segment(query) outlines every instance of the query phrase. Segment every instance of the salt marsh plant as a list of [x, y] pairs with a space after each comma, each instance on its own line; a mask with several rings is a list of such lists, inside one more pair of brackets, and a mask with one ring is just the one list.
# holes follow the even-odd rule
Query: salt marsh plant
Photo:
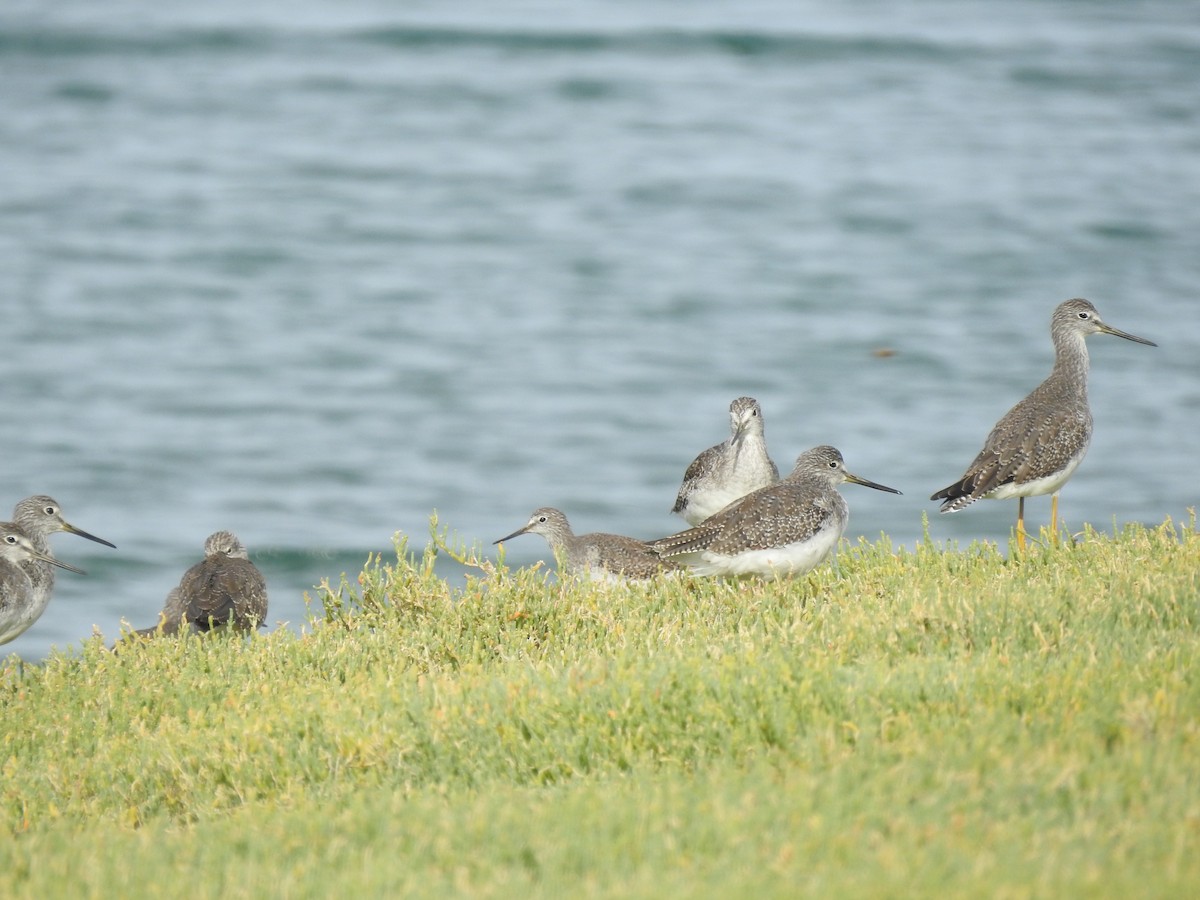
[[[7, 896], [151, 894], [322, 896], [355, 892], [500, 896], [894, 893], [1181, 895], [1200, 886], [1200, 574], [1196, 523], [1092, 531], [1007, 559], [995, 546], [894, 548], [886, 539], [844, 547], [838, 564], [782, 583], [671, 578], [624, 588], [554, 578], [546, 568], [514, 569], [454, 540], [434, 521], [428, 544], [417, 553], [399, 536], [393, 557], [370, 556], [360, 574], [321, 585], [304, 632], [163, 640], [111, 654], [100, 637], [29, 667], [10, 657], [0, 682], [3, 840], [0, 844], [0, 891]], [[468, 573], [454, 589], [434, 569], [449, 559]]]

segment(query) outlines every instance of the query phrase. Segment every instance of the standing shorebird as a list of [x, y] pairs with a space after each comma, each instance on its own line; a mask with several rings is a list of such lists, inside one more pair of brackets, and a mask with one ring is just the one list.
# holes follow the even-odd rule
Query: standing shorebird
[[253, 631], [264, 623], [269, 605], [265, 580], [258, 568], [249, 560], [246, 548], [232, 531], [219, 531], [210, 535], [205, 542], [205, 559], [189, 568], [178, 585], [169, 592], [158, 625], [136, 631], [137, 635], [173, 634], [183, 630], [195, 633], [229, 629], [240, 631]]
[[48, 537], [57, 532], [68, 532], [115, 549], [114, 544], [71, 525], [63, 516], [59, 504], [51, 497], [44, 495], [35, 495], [19, 501], [13, 509], [13, 523], [23, 531], [38, 554], [25, 560], [20, 564], [32, 583], [32, 601], [26, 610], [30, 617], [21, 630], [29, 627], [44, 611], [50, 600], [55, 580], [53, 556]]
[[1103, 333], [1155, 347], [1154, 342], [1121, 331], [1103, 323], [1092, 303], [1084, 299], [1071, 299], [1057, 306], [1051, 318], [1051, 336], [1057, 353], [1053, 370], [1043, 383], [1007, 412], [987, 437], [983, 448], [958, 481], [933, 494], [930, 500], [941, 500], [940, 513], [954, 512], [982, 498], [999, 499], [1019, 498], [1017, 529], [1018, 549], [1025, 550], [1024, 498], [1052, 493], [1051, 534], [1057, 533], [1058, 494], [1087, 454], [1094, 424], [1087, 397], [1088, 355], [1085, 340], [1088, 335]]
[[758, 489], [779, 481], [779, 471], [767, 452], [761, 406], [755, 398], [741, 397], [732, 402], [729, 408], [731, 431], [729, 439], [702, 452], [686, 469], [672, 512], [681, 515], [690, 525], [698, 525], [730, 503]]
[[837, 489], [840, 484], [848, 481], [882, 491], [899, 494], [895, 489], [859, 477], [846, 470], [842, 454], [832, 446], [818, 446], [800, 455], [792, 472], [781, 481], [748, 494], [692, 529], [649, 543], [653, 550], [667, 559], [679, 558], [699, 575], [738, 575], [757, 574], [771, 578], [807, 572], [825, 560], [838, 544], [848, 522], [848, 505]]
[[34, 593], [34, 586], [26, 568], [26, 563], [37, 562], [66, 569], [84, 575], [81, 570], [57, 560], [50, 554], [39, 552], [24, 530], [13, 522], [0, 522], [0, 644], [8, 643], [25, 631], [35, 622], [45, 607], [45, 603], [40, 603]]
[[624, 536], [602, 533], [574, 534], [565, 515], [555, 508], [540, 508], [534, 511], [526, 525], [493, 543], [498, 544], [526, 533], [540, 534], [545, 538], [559, 562], [562, 572], [585, 575], [595, 580], [614, 582], [649, 579], [665, 571], [677, 570], [679, 566], [656, 555], [645, 542]]

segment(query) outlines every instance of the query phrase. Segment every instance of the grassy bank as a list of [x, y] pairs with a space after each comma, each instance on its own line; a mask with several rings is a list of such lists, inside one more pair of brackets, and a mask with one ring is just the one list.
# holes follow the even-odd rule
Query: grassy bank
[[482, 569], [454, 594], [433, 572], [432, 557], [371, 562], [359, 578], [329, 591], [307, 634], [157, 641], [110, 655], [99, 640], [33, 668], [10, 658], [2, 674], [0, 895], [328, 896], [356, 891], [497, 896], [885, 893], [1179, 895], [1200, 889], [1200, 545], [1192, 524], [1082, 536], [1009, 562], [990, 546], [893, 552], [886, 542], [846, 549], [838, 568], [778, 584], [670, 580], [633, 590], [546, 582], [544, 572]]

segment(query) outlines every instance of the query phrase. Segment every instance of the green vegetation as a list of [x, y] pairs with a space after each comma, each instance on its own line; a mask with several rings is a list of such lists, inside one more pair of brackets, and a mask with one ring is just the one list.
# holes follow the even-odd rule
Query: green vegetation
[[1200, 891], [1200, 545], [1193, 522], [1093, 533], [1007, 561], [993, 546], [896, 551], [885, 541], [844, 549], [838, 565], [786, 583], [716, 582], [682, 578], [627, 589], [549, 581], [544, 570], [513, 571], [481, 562], [463, 589], [452, 591], [433, 571], [444, 535], [413, 560], [401, 542], [394, 562], [372, 558], [356, 582], [327, 587], [307, 633], [162, 639], [107, 652], [99, 638], [34, 668], [11, 657], [0, 674], [1, 896], [328, 896], [467, 893], [483, 896], [1107, 895], [1184, 896]]

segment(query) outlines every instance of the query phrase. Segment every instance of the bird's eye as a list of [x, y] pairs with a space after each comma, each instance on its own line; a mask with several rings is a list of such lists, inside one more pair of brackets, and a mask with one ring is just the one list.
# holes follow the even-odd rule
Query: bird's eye
[[6, 535], [5, 538], [6, 543], [11, 544], [9, 545], [14, 545], [18, 543], [17, 539], [15, 535]]
[[751, 414], [751, 415], [756, 417], [759, 415], [759, 411], [756, 409], [752, 409]]
[[545, 516], [541, 516], [537, 519], [539, 523], [543, 523], [547, 522], [547, 517]]
[[1081, 311], [1078, 313], [1078, 317], [1083, 320], [1086, 320], [1090, 318], [1089, 314], [1085, 311]]
[[46, 515], [53, 516], [57, 511], [54, 506], [47, 506], [43, 508]]
[[832, 469], [837, 469], [838, 467], [838, 463], [836, 460], [833, 460], [829, 461], [829, 467]]

